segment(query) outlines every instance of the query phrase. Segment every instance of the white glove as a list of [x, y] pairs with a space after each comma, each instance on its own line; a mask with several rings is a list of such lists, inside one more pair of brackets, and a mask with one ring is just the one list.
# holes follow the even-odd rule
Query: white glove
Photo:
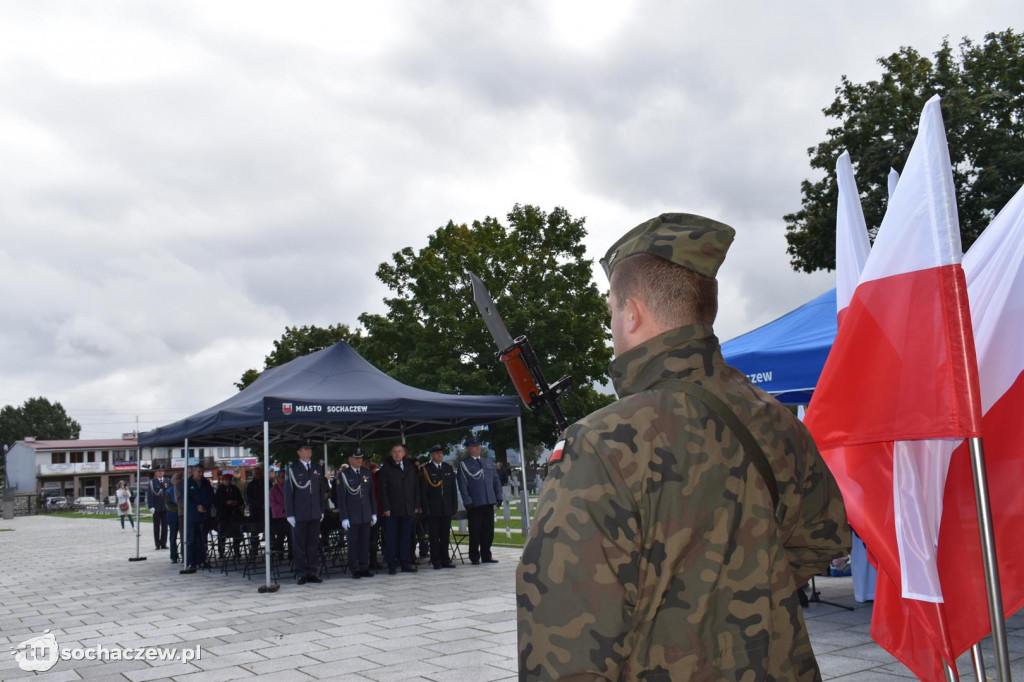
[[375, 515], [371, 515], [371, 525], [375, 525], [377, 523], [378, 519], [378, 517], [374, 514]]
[[323, 521], [324, 515], [322, 512], [320, 519], [321, 523]]
[[296, 518], [293, 516], [288, 516], [287, 519], [288, 523], [293, 527], [297, 526], [296, 525]]
[[151, 513], [155, 513], [155, 508], [150, 507], [149, 510]]
[[348, 531], [350, 528], [350, 520], [348, 519], [343, 519], [341, 523], [342, 526], [345, 531]]

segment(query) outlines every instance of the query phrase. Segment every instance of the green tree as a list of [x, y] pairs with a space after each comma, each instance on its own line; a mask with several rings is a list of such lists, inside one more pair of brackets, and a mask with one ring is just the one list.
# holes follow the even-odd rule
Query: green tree
[[8, 405], [0, 409], [0, 465], [0, 489], [5, 485], [5, 457], [4, 446], [10, 447], [17, 441], [29, 436], [42, 440], [64, 440], [77, 439], [81, 430], [81, 425], [70, 417], [60, 403], [52, 403], [44, 397], [28, 398], [19, 408]]
[[[456, 394], [516, 394], [505, 369], [496, 357], [494, 343], [473, 302], [468, 271], [478, 274], [488, 288], [512, 335], [528, 334], [549, 382], [565, 374], [573, 376], [575, 386], [562, 402], [567, 417], [572, 421], [611, 401], [611, 397], [595, 390], [592, 384], [602, 381], [612, 353], [608, 343], [606, 301], [592, 279], [592, 261], [584, 257], [584, 219], [574, 219], [564, 208], [556, 208], [549, 213], [530, 205], [516, 205], [507, 216], [507, 226], [491, 216], [468, 225], [450, 222], [430, 236], [426, 247], [416, 252], [409, 246], [393, 254], [391, 261], [379, 266], [376, 275], [395, 295], [385, 299], [387, 315], [363, 314], [359, 319], [367, 334], [359, 349], [366, 359], [401, 382], [427, 390]], [[524, 414], [523, 424], [528, 453], [539, 443], [551, 443], [556, 432], [553, 419], [548, 411]], [[506, 447], [519, 447], [514, 421], [493, 425], [486, 437], [502, 458]], [[458, 441], [467, 434], [459, 433], [433, 435], [409, 441], [414, 453], [425, 448], [429, 441]]]
[[883, 69], [881, 79], [856, 84], [843, 75], [833, 103], [822, 111], [838, 123], [827, 131], [827, 139], [808, 150], [812, 168], [825, 173], [818, 182], [802, 181], [802, 209], [786, 216], [788, 249], [794, 270], [810, 271], [835, 268], [835, 226], [838, 196], [833, 167], [838, 156], [847, 149], [854, 164], [866, 220], [873, 237], [888, 204], [886, 179], [891, 166], [901, 171], [917, 133], [920, 113], [927, 99], [940, 94], [957, 195], [963, 249], [967, 249], [1024, 182], [1024, 35], [1010, 30], [988, 34], [980, 45], [964, 38], [956, 53], [947, 40], [930, 60], [909, 46], [878, 60]]
[[[294, 359], [331, 346], [340, 341], [346, 341], [356, 349], [362, 337], [361, 330], [352, 331], [346, 324], [336, 324], [325, 328], [312, 325], [307, 325], [300, 327], [286, 327], [281, 338], [273, 342], [274, 349], [265, 359], [264, 370], [282, 365]], [[260, 376], [262, 370], [248, 369], [243, 374], [239, 382], [234, 383], [239, 390], [243, 390]]]

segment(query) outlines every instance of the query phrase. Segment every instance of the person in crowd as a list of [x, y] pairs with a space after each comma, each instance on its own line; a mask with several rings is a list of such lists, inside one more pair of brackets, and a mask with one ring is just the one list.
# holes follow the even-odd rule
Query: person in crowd
[[419, 491], [415, 467], [406, 460], [408, 449], [404, 444], [396, 444], [391, 448], [390, 458], [385, 461], [380, 470], [381, 499], [384, 519], [385, 551], [389, 575], [396, 575], [400, 561], [402, 572], [415, 572], [417, 568], [412, 558], [412, 532], [413, 516], [420, 512]]
[[121, 533], [125, 533], [125, 519], [127, 518], [132, 529], [134, 529], [134, 525], [132, 505], [132, 498], [130, 490], [124, 480], [120, 480], [115, 493], [116, 503], [120, 519]]
[[451, 465], [443, 461], [444, 450], [440, 444], [431, 446], [429, 453], [431, 461], [421, 466], [420, 489], [420, 497], [428, 528], [430, 561], [435, 570], [443, 568], [455, 568], [449, 553], [449, 539], [451, 532], [451, 522], [458, 506], [456, 473]]
[[509, 485], [509, 480], [510, 478], [508, 469], [505, 467], [503, 462], [497, 461], [495, 464], [498, 474], [500, 484], [503, 490]]
[[258, 521], [263, 520], [265, 513], [265, 502], [266, 490], [262, 467], [258, 466], [252, 469], [252, 479], [246, 484], [245, 491], [245, 502], [248, 518]]
[[636, 227], [613, 245], [602, 261], [611, 283], [608, 304], [615, 357], [610, 372], [619, 399], [570, 426], [555, 445], [548, 461], [549, 470], [517, 572], [519, 673], [533, 679], [820, 680], [796, 588], [849, 550], [850, 541], [841, 493], [806, 429], [789, 410], [752, 384], [744, 374], [726, 364], [712, 326], [718, 310], [717, 272], [734, 237], [734, 229], [703, 216], [666, 213]]
[[363, 466], [364, 454], [360, 448], [356, 448], [350, 454], [348, 459], [349, 467], [342, 467], [338, 474], [335, 486], [335, 502], [342, 527], [346, 533], [348, 549], [349, 568], [353, 578], [372, 577], [376, 574], [370, 570], [370, 529], [377, 523], [376, 506], [372, 476], [368, 468]]
[[226, 540], [231, 537], [234, 556], [239, 556], [241, 550], [239, 543], [241, 536], [241, 523], [244, 517], [244, 511], [245, 507], [242, 493], [234, 482], [234, 477], [232, 473], [225, 472], [221, 474], [213, 501], [218, 534], [217, 535], [218, 556], [223, 558]]
[[168, 528], [168, 522], [166, 516], [165, 496], [171, 481], [165, 477], [165, 471], [161, 469], [156, 471], [154, 476], [150, 481], [147, 487], [147, 505], [152, 515], [152, 520], [155, 549], [159, 550], [167, 548]]
[[[270, 490], [271, 524], [272, 551], [291, 560], [290, 524], [288, 524], [285, 504], [284, 487], [287, 474], [283, 468], [275, 472], [275, 481]], [[288, 545], [288, 553], [284, 555], [284, 548], [286, 541]]]
[[204, 475], [205, 471], [202, 463], [193, 467], [187, 483], [187, 505], [185, 516], [186, 556], [185, 560], [186, 566], [182, 573], [192, 574], [207, 564], [207, 535], [214, 495], [212, 485]]
[[297, 445], [296, 449], [299, 460], [285, 466], [286, 478], [284, 489], [285, 495], [286, 517], [292, 528], [292, 550], [296, 578], [299, 585], [323, 582], [319, 576], [319, 556], [320, 527], [324, 514], [324, 501], [325, 479], [320, 465], [312, 462], [312, 447], [310, 443], [304, 442]]
[[165, 489], [164, 499], [169, 538], [170, 557], [171, 563], [179, 563], [179, 531], [180, 501], [183, 491], [181, 473], [176, 472], [172, 475], [169, 486]]
[[502, 490], [498, 474], [493, 460], [481, 457], [481, 441], [474, 435], [465, 441], [467, 455], [459, 465], [458, 476], [458, 487], [467, 512], [469, 531], [469, 546], [468, 551], [472, 565], [498, 562], [492, 555], [492, 546], [494, 534], [494, 506], [502, 502]]

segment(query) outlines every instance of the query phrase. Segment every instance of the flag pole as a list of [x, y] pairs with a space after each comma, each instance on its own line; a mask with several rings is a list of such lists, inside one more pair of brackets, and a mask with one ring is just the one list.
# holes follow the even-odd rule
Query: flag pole
[[985, 680], [986, 676], [983, 656], [980, 641], [971, 647], [972, 662], [976, 680]]
[[1005, 623], [1000, 586], [988, 487], [985, 469], [982, 439], [972, 436], [969, 440], [980, 531], [989, 609], [996, 660], [997, 679], [1001, 682], [1009, 682], [1011, 678], [1008, 654]]

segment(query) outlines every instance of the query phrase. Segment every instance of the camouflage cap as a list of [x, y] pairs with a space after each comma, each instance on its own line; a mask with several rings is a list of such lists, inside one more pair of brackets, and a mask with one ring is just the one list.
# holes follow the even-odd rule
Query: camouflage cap
[[735, 235], [735, 229], [717, 221], [697, 215], [681, 213], [665, 213], [635, 227], [618, 240], [600, 261], [609, 279], [616, 264], [627, 257], [642, 253], [654, 255], [710, 278], [715, 278]]

